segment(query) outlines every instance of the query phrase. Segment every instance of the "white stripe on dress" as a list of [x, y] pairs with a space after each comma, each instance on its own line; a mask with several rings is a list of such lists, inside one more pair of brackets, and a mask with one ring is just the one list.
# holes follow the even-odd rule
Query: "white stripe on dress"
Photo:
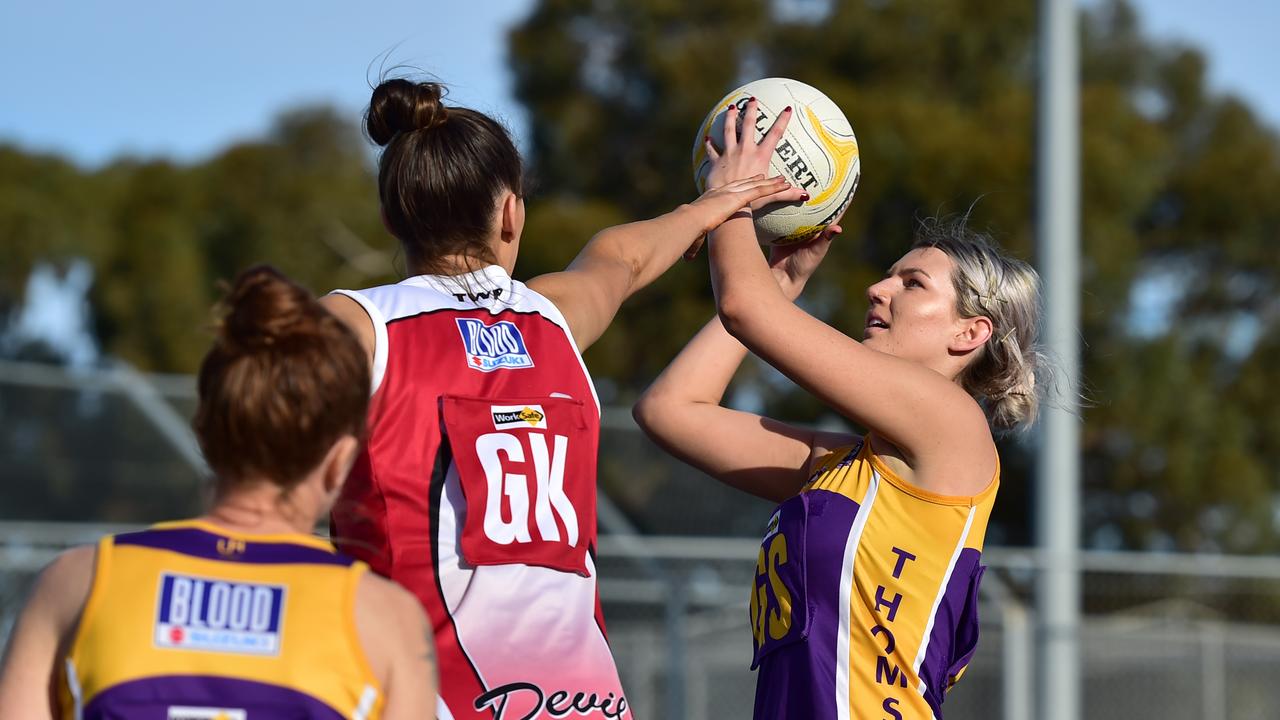
[[352, 720], [368, 720], [378, 696], [377, 689], [370, 685], [365, 685], [352, 716]]
[[838, 720], [849, 720], [850, 662], [849, 647], [851, 631], [851, 597], [853, 586], [854, 566], [861, 535], [866, 525], [879, 488], [880, 480], [879, 474], [873, 470], [868, 488], [859, 506], [858, 512], [847, 538], [842, 567], [840, 587], [840, 626], [837, 637], [835, 690], [836, 716]]
[[69, 657], [65, 660], [66, 671], [66, 675], [69, 691], [74, 703], [73, 716], [75, 720], [82, 720], [83, 716], [83, 695], [74, 663]]
[[[913, 669], [917, 677], [920, 678], [920, 671], [923, 661], [926, 656], [929, 642], [939, 606], [944, 598], [960, 554], [964, 547], [978, 507], [972, 506], [970, 510], [963, 530], [951, 556], [949, 564], [933, 603], [918, 653], [913, 665]], [[917, 690], [923, 696], [927, 689], [925, 681], [921, 678], [918, 685]]]

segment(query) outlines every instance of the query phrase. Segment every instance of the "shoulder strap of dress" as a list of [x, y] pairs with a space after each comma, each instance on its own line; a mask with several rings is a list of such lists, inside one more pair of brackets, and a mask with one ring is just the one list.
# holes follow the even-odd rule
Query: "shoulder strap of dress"
[[388, 350], [388, 338], [386, 320], [383, 314], [374, 302], [361, 292], [343, 289], [335, 289], [329, 294], [337, 294], [345, 296], [357, 302], [369, 316], [374, 332], [374, 346], [373, 365], [371, 369], [371, 383], [370, 394], [373, 395], [379, 388], [386, 370]]

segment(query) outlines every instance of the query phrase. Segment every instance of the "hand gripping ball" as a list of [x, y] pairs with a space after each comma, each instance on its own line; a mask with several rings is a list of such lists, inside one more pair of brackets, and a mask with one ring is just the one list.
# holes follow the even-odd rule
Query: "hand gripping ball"
[[[751, 82], [729, 93], [710, 110], [695, 138], [692, 167], [698, 191], [703, 192], [711, 165], [702, 141], [708, 135], [719, 150], [723, 142], [726, 110], [732, 103], [742, 110], [751, 96], [757, 99], [757, 117], [753, 118], [756, 141], [760, 139], [787, 105], [793, 107], [793, 116], [771, 159], [769, 176], [781, 175], [794, 185], [806, 190], [810, 197], [807, 202], [775, 203], [755, 212], [756, 234], [763, 243], [788, 244], [808, 241], [820, 233], [825, 227], [838, 221], [852, 200], [860, 178], [860, 161], [858, 145], [850, 124], [838, 106], [819, 90], [802, 82], [785, 78], [767, 78]], [[739, 122], [748, 121], [740, 111]]]

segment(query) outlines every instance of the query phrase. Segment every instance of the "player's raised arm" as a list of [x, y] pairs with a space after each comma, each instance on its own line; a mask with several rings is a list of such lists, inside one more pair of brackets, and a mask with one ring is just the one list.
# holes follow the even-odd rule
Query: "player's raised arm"
[[[814, 461], [835, 447], [855, 441], [852, 436], [842, 433], [820, 432], [722, 406], [724, 393], [747, 351], [743, 345], [726, 332], [718, 316], [713, 318], [685, 347], [639, 399], [632, 413], [644, 431], [668, 452], [726, 484], [759, 497], [778, 502], [798, 492], [808, 476]], [[812, 242], [773, 249], [770, 266], [783, 294], [794, 300], [825, 255], [839, 227], [834, 225]]]
[[[893, 268], [887, 278], [867, 291], [871, 305], [863, 343], [848, 337], [795, 305], [779, 289], [759, 249], [751, 224], [744, 218], [726, 223], [711, 234], [709, 254], [719, 315], [729, 333], [796, 383], [857, 424], [872, 429], [902, 453], [904, 462], [927, 489], [959, 495], [976, 493], [988, 484], [997, 466], [994, 445], [982, 407], [954, 380], [992, 338], [993, 323], [988, 316], [956, 317], [949, 262], [944, 252], [921, 249]], [[752, 139], [727, 140], [724, 156], [712, 171], [712, 178], [726, 180], [754, 169]], [[957, 461], [972, 471], [961, 477], [953, 469]], [[892, 311], [901, 311], [902, 327], [895, 328], [899, 320]]]
[[[834, 447], [852, 440], [847, 434], [819, 433], [767, 418], [722, 407], [723, 394], [747, 350], [727, 332], [718, 316], [694, 337], [638, 401], [633, 414], [643, 429], [667, 451], [731, 486], [766, 499], [780, 501], [796, 493], [803, 484], [815, 459]], [[791, 118], [791, 109], [786, 107], [758, 144], [753, 139], [740, 141], [732, 123], [738, 108], [731, 104], [726, 112], [723, 152], [707, 137], [703, 150], [712, 166], [710, 184], [768, 171], [773, 153]], [[833, 236], [841, 231], [834, 224], [811, 242], [773, 247], [768, 272], [760, 281], [769, 284], [769, 291], [794, 301], [825, 256]], [[748, 208], [720, 226], [752, 233], [751, 212]], [[747, 113], [755, 109], [755, 99], [747, 102]], [[795, 199], [807, 200], [807, 193]]]
[[580, 350], [585, 350], [604, 332], [624, 300], [659, 277], [708, 232], [737, 212], [757, 202], [786, 202], [799, 199], [804, 190], [789, 185], [782, 177], [768, 178], [759, 173], [710, 189], [695, 201], [657, 218], [608, 228], [597, 234], [584, 248], [565, 271], [539, 276], [528, 283], [530, 287], [552, 300], [565, 316]]

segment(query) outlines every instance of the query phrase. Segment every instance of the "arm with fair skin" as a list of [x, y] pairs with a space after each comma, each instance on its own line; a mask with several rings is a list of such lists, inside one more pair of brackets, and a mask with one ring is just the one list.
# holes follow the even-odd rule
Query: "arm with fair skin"
[[[848, 434], [819, 432], [791, 425], [765, 417], [721, 407], [724, 392], [748, 350], [725, 330], [719, 318], [713, 318], [685, 347], [640, 398], [633, 412], [638, 423], [654, 441], [673, 455], [729, 485], [750, 494], [777, 502], [797, 493], [807, 479], [812, 463], [833, 448], [856, 440]], [[799, 247], [775, 248], [771, 265], [777, 284], [790, 300], [799, 296], [809, 276], [821, 260], [839, 228], [835, 226], [818, 239]]]
[[696, 201], [653, 219], [612, 227], [598, 233], [583, 249], [566, 270], [537, 277], [528, 282], [529, 287], [550, 299], [565, 317], [580, 350], [586, 350], [607, 328], [623, 301], [653, 281], [669, 268], [703, 236], [733, 214], [755, 203], [795, 201], [804, 192], [787, 184], [782, 178], [765, 179], [761, 172], [710, 189]]
[[[710, 235], [709, 254], [718, 313], [728, 332], [785, 375], [849, 419], [874, 431], [900, 452], [908, 480], [927, 490], [950, 495], [972, 495], [987, 487], [996, 469], [996, 454], [987, 421], [980, 407], [959, 385], [933, 368], [867, 348], [794, 305], [779, 287], [759, 250], [750, 217], [740, 216], [727, 221]], [[713, 171], [713, 178], [731, 177], [767, 163], [768, 157], [754, 142], [737, 142], [731, 121], [726, 121], [725, 151]], [[773, 129], [790, 119], [785, 112]]]
[[57, 684], [61, 671], [60, 664], [87, 599], [92, 582], [96, 547], [84, 546], [64, 552], [42, 571], [26, 604], [13, 627], [0, 671], [0, 718], [29, 718], [33, 720], [51, 720], [59, 715]]
[[371, 319], [364, 309], [355, 301], [345, 295], [335, 294], [329, 294], [318, 298], [318, 303], [343, 322], [356, 336], [365, 354], [371, 368], [374, 362], [375, 348], [375, 333]]
[[381, 717], [387, 720], [429, 720], [435, 716], [438, 679], [432, 629], [417, 599], [399, 585], [368, 572], [361, 577], [356, 596], [356, 620], [357, 632], [372, 669], [382, 686], [386, 700]]

